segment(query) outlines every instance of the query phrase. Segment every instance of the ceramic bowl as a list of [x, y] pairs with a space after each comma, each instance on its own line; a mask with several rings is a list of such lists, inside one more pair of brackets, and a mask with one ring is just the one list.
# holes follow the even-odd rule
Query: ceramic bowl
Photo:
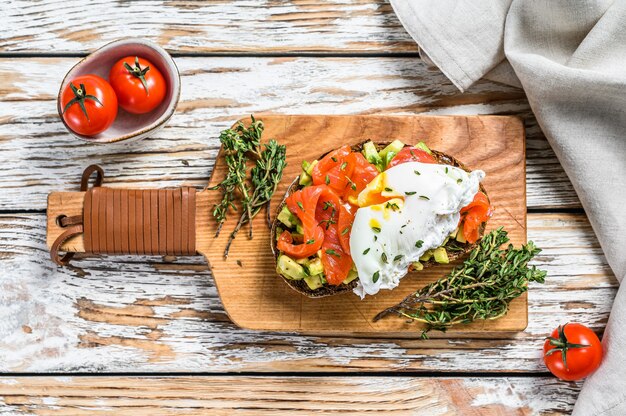
[[[80, 61], [66, 74], [61, 85], [57, 101], [57, 106], [60, 117], [68, 131], [76, 138], [94, 143], [106, 143], [127, 142], [141, 139], [150, 136], [163, 127], [173, 114], [179, 100], [180, 90], [180, 78], [178, 69], [170, 55], [157, 44], [143, 39], [128, 38], [112, 42], [97, 50]], [[63, 120], [60, 102], [62, 92], [69, 83], [78, 76], [89, 74], [94, 74], [108, 80], [109, 72], [112, 66], [120, 59], [127, 56], [138, 56], [148, 60], [161, 72], [167, 83], [167, 90], [163, 102], [151, 112], [137, 115], [126, 112], [120, 107], [116, 118], [112, 125], [105, 131], [94, 136], [85, 136], [73, 132]]]

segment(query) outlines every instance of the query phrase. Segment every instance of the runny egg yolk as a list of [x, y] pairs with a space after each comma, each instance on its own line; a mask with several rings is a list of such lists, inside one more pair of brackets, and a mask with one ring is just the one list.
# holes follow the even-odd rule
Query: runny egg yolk
[[402, 197], [386, 184], [386, 176], [385, 172], [382, 172], [366, 185], [365, 189], [359, 194], [356, 202], [359, 207], [366, 207], [385, 203], [393, 198]]

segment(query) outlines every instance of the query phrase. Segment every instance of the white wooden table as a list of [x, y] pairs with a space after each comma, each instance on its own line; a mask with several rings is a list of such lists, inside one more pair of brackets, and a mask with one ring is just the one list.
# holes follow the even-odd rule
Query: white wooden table
[[[579, 321], [602, 333], [617, 286], [577, 197], [531, 113], [522, 90], [484, 81], [461, 95], [441, 73], [430, 72], [420, 60], [416, 47], [384, 0], [228, 2], [174, 1], [111, 2], [107, 1], [48, 0], [42, 1], [4, 1], [0, 7], [0, 252], [0, 414], [243, 414], [250, 413], [285, 414], [336, 413], [377, 409], [400, 415], [414, 414], [570, 414], [581, 384], [560, 382], [545, 372], [540, 353], [543, 337], [561, 322]], [[96, 162], [105, 167], [112, 186], [157, 187], [206, 184], [218, 151], [218, 133], [238, 118], [254, 112], [305, 114], [513, 114], [524, 118], [527, 131], [528, 236], [544, 249], [536, 263], [550, 273], [545, 285], [529, 288], [529, 328], [512, 338], [404, 340], [302, 336], [297, 334], [244, 331], [231, 324], [224, 311], [207, 267], [201, 257], [178, 259], [115, 257], [82, 259], [71, 268], [58, 269], [49, 259], [45, 241], [45, 206], [48, 191], [76, 189], [83, 167]], [[107, 42], [126, 36], [146, 37], [160, 43], [173, 54], [182, 76], [182, 93], [179, 107], [167, 127], [150, 139], [127, 145], [105, 147], [76, 142], [64, 129], [56, 112], [55, 98], [63, 75], [79, 58]]]

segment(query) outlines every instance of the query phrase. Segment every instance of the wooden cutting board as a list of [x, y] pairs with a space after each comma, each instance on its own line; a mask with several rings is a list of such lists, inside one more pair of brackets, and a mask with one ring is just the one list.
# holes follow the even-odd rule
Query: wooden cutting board
[[[265, 124], [264, 140], [275, 138], [287, 147], [287, 167], [280, 185], [272, 201], [272, 217], [288, 186], [299, 173], [302, 159], [313, 160], [325, 153], [344, 144], [355, 144], [365, 140], [388, 141], [399, 139], [408, 144], [424, 141], [429, 147], [453, 155], [471, 169], [481, 169], [488, 173], [483, 183], [496, 210], [488, 225], [488, 230], [502, 226], [506, 229], [513, 244], [518, 245], [526, 242], [525, 143], [523, 124], [519, 118], [507, 116], [318, 116], [257, 115]], [[316, 299], [307, 298], [294, 291], [277, 276], [270, 246], [270, 232], [261, 214], [254, 221], [254, 239], [247, 239], [247, 228], [242, 229], [232, 246], [227, 261], [223, 257], [224, 248], [237, 219], [235, 214], [230, 216], [218, 238], [214, 238], [216, 225], [211, 215], [212, 206], [220, 200], [220, 192], [204, 190], [197, 195], [197, 251], [205, 256], [211, 268], [220, 297], [231, 320], [241, 328], [341, 335], [369, 335], [401, 337], [419, 336], [420, 325], [395, 317], [388, 317], [375, 323], [371, 320], [378, 312], [397, 303], [416, 290], [446, 274], [454, 265], [442, 265], [404, 276], [399, 287], [361, 300], [351, 293]], [[445, 336], [472, 336], [491, 337], [524, 330], [527, 325], [527, 294], [513, 301], [507, 316], [494, 321], [481, 321], [451, 328]], [[64, 193], [50, 193], [48, 207], [48, 245], [61, 231], [55, 221], [58, 214], [73, 215], [82, 213], [82, 192]], [[227, 169], [220, 150], [209, 186], [213, 186], [222, 180]], [[85, 251], [80, 236], [69, 241], [64, 247], [70, 251]]]

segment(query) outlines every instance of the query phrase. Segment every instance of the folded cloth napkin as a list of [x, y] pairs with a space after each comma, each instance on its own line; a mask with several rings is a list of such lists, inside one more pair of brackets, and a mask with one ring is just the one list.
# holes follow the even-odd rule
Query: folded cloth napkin
[[[534, 114], [575, 188], [611, 267], [620, 283], [626, 274], [626, 0], [390, 0], [401, 22], [432, 62], [462, 91], [482, 77], [523, 87]], [[586, 380], [574, 410], [574, 415], [626, 415], [626, 283], [618, 291], [603, 339], [605, 356], [601, 368]]]

